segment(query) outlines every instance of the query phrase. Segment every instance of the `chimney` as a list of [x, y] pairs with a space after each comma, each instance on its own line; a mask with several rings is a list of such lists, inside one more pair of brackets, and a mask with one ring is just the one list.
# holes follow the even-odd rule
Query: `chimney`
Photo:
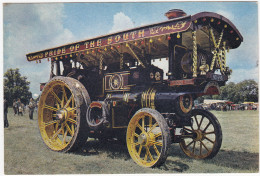
[[169, 11], [165, 13], [165, 15], [168, 19], [172, 19], [184, 16], [188, 15], [182, 10], [180, 9], [173, 9], [169, 10]]

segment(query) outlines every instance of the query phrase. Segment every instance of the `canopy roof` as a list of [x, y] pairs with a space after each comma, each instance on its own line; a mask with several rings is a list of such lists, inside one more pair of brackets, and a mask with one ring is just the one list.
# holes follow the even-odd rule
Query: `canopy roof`
[[131, 54], [128, 47], [133, 48], [130, 50], [136, 51], [137, 55], [143, 50], [151, 56], [150, 59], [166, 57], [168, 56], [168, 40], [170, 39], [169, 35], [171, 34], [178, 33], [177, 38], [182, 34], [182, 43], [187, 48], [192, 48], [192, 38], [191, 31], [198, 30], [197, 38], [198, 44], [203, 48], [209, 48], [213, 46], [209, 32], [210, 28], [213, 28], [215, 37], [217, 38], [223, 30], [223, 40], [227, 41], [226, 46], [231, 49], [239, 46], [243, 40], [242, 36], [232, 22], [231, 22], [226, 18], [218, 14], [209, 12], [202, 12], [192, 16], [190, 15], [173, 19], [158, 23], [143, 26], [110, 34], [97, 37], [56, 47], [40, 51], [27, 54], [27, 60], [30, 61], [40, 60], [46, 58], [51, 58], [62, 59], [75, 54], [89, 54], [94, 57], [100, 54], [110, 54], [114, 52], [119, 53], [127, 53]]

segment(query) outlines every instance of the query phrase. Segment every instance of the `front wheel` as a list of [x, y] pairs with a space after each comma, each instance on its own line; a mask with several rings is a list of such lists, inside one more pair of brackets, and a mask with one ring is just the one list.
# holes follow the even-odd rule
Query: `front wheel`
[[157, 111], [152, 109], [147, 108], [143, 108], [135, 113], [135, 114], [130, 121], [128, 126], [127, 133], [127, 145], [129, 153], [134, 161], [139, 165], [143, 167], [153, 167], [158, 166], [165, 162], [168, 154], [168, 150], [170, 145], [170, 134], [168, 126], [165, 120], [161, 114]]
[[207, 159], [212, 158], [219, 152], [222, 142], [222, 132], [220, 124], [215, 116], [211, 113], [205, 110], [198, 109], [195, 109], [191, 111], [192, 115], [191, 116], [193, 124], [190, 126], [184, 126], [183, 128], [182, 139], [180, 143], [180, 146], [184, 153], [188, 156], [192, 158], [199, 159]]

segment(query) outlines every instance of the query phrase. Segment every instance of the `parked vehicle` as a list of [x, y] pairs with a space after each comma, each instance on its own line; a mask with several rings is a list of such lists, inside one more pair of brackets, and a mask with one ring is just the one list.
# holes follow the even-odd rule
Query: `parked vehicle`
[[[213, 158], [220, 149], [222, 141], [222, 133], [220, 124], [214, 114], [202, 109], [193, 109], [194, 99], [203, 95], [212, 95], [221, 93], [219, 87], [225, 85], [232, 71], [226, 64], [226, 51], [239, 47], [243, 40], [242, 36], [232, 22], [219, 14], [208, 12], [203, 12], [193, 15], [187, 15], [181, 10], [174, 9], [166, 13], [169, 20], [154, 24], [144, 26], [73, 43], [27, 54], [27, 60], [41, 63], [43, 59], [50, 61], [51, 65], [50, 79], [46, 84], [42, 84], [43, 88], [38, 107], [38, 120], [41, 136], [46, 145], [52, 150], [60, 152], [66, 152], [75, 150], [86, 142], [88, 137], [101, 139], [110, 138], [118, 138], [118, 140], [126, 140], [128, 150], [133, 160], [142, 167], [154, 167], [163, 164], [166, 160], [171, 143], [179, 143], [182, 150], [187, 156], [197, 159]], [[159, 61], [162, 57], [167, 59], [169, 71], [164, 76], [164, 70], [152, 64], [153, 60]]]

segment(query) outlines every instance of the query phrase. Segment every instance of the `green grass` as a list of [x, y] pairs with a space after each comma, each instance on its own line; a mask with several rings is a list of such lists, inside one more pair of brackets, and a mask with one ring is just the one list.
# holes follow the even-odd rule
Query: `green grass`
[[103, 144], [98, 141], [92, 140], [88, 141], [81, 149], [73, 153], [64, 153], [54, 152], [48, 149], [42, 141], [38, 130], [36, 112], [34, 115], [34, 120], [29, 120], [28, 112], [23, 116], [13, 116], [12, 109], [9, 109], [8, 116], [10, 127], [4, 129], [4, 173], [13, 175], [18, 174], [112, 174], [119, 173], [123, 174], [128, 173], [252, 173], [259, 172], [259, 126], [258, 111], [237, 111], [227, 112], [213, 111], [219, 120], [222, 127], [223, 135], [223, 143], [220, 151], [212, 160], [196, 160], [188, 158], [181, 150], [178, 144], [172, 144], [168, 157], [165, 164], [159, 168], [143, 168], [134, 163], [129, 154], [126, 147], [118, 143], [110, 142], [107, 144]]

